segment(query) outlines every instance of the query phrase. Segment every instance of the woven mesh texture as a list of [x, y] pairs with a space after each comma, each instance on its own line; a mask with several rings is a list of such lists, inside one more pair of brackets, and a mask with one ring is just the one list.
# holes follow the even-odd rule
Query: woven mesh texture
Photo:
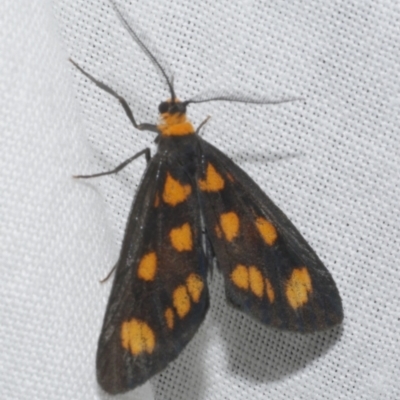
[[[189, 115], [196, 127], [208, 115], [213, 116], [203, 130], [203, 137], [221, 149], [251, 175], [302, 232], [332, 273], [342, 296], [345, 313], [343, 327], [306, 336], [270, 330], [226, 305], [221, 277], [216, 272], [211, 283], [211, 309], [199, 332], [177, 360], [140, 389], [115, 398], [148, 400], [299, 399], [399, 399], [400, 336], [399, 253], [400, 242], [399, 125], [400, 91], [400, 10], [397, 2], [349, 1], [174, 1], [119, 0], [118, 5], [149, 46], [174, 75], [177, 94], [182, 100], [198, 94], [237, 93], [270, 99], [300, 97], [306, 100], [275, 106], [211, 103], [190, 106]], [[0, 45], [0, 257], [0, 399], [107, 399], [95, 381], [96, 346], [111, 283], [99, 284], [117, 260], [129, 208], [146, 163], [141, 158], [116, 175], [83, 182], [71, 179], [73, 174], [107, 171], [146, 146], [154, 150], [154, 134], [134, 130], [117, 102], [78, 73], [67, 60], [71, 57], [126, 98], [140, 122], [156, 122], [158, 103], [169, 95], [159, 73], [125, 32], [107, 0], [1, 0], [0, 5], [1, 26]]]

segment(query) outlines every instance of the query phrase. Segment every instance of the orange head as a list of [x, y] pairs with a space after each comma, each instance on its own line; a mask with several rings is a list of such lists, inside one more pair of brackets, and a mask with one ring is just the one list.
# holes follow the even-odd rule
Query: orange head
[[163, 102], [159, 104], [159, 108], [160, 118], [160, 122], [157, 127], [162, 136], [183, 136], [193, 134], [195, 133], [192, 123], [187, 119], [186, 114], [187, 102], [180, 102], [177, 98], [173, 98]]

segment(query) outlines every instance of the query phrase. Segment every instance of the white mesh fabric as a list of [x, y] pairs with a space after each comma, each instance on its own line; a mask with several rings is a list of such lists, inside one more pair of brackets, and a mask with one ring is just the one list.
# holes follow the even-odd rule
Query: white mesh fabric
[[[178, 360], [140, 389], [119, 397], [129, 399], [333, 399], [400, 399], [399, 290], [399, 164], [400, 48], [399, 5], [395, 2], [250, 2], [221, 0], [217, 2], [191, 1], [122, 1], [118, 3], [138, 31], [174, 73], [177, 95], [184, 99], [200, 93], [230, 92], [269, 98], [301, 97], [306, 100], [278, 106], [263, 106], [217, 103], [190, 106], [189, 115], [197, 127], [207, 115], [213, 116], [202, 131], [205, 138], [229, 155], [254, 178], [297, 226], [332, 272], [342, 296], [345, 313], [344, 327], [306, 336], [271, 330], [226, 305], [220, 276], [215, 272], [211, 285], [211, 308], [204, 324]], [[157, 71], [124, 30], [107, 0], [18, 1], [4, 0], [0, 3], [1, 26], [0, 45], [0, 171], [0, 271], [0, 397], [6, 399], [108, 399], [94, 379], [96, 346], [111, 283], [99, 284], [117, 259], [132, 198], [146, 164], [143, 157], [116, 175], [83, 182], [73, 181], [71, 175], [109, 170], [148, 145], [154, 152], [153, 134], [134, 130], [117, 102], [78, 73], [67, 60], [71, 57], [127, 98], [139, 122], [156, 122], [158, 103], [169, 95]]]

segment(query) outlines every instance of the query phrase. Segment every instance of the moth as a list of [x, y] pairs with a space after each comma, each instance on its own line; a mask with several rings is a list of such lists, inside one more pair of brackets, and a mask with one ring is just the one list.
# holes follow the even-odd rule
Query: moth
[[[180, 101], [176, 96], [171, 78], [112, 3], [119, 18], [132, 37], [162, 74], [168, 86], [170, 98], [159, 105], [159, 124], [137, 123], [127, 102], [112, 89], [86, 72], [75, 62], [70, 60], [87, 78], [118, 100], [135, 128], [156, 133], [157, 153], [151, 158], [149, 149], [142, 150], [111, 171], [90, 175], [80, 175], [79, 178], [90, 178], [116, 173], [141, 155], [146, 155], [147, 167], [135, 197], [128, 220], [119, 259], [115, 268], [115, 276], [98, 344], [97, 359], [97, 378], [100, 385], [107, 393], [115, 394], [134, 389], [162, 370], [177, 357], [192, 338], [205, 318], [209, 305], [207, 276], [215, 259], [223, 276], [227, 301], [236, 308], [268, 326], [298, 332], [311, 332], [323, 330], [341, 323], [343, 316], [341, 299], [331, 275], [313, 250], [286, 216], [245, 172], [224, 154], [199, 136], [199, 131], [205, 121], [196, 130], [186, 115], [187, 106], [204, 100]], [[241, 100], [231, 97], [220, 97], [207, 100]]]

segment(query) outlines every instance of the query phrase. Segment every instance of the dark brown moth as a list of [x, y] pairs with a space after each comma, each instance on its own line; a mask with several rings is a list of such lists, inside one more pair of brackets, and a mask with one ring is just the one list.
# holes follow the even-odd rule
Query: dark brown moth
[[[316, 254], [286, 216], [245, 172], [225, 155], [198, 135], [200, 127], [195, 129], [186, 115], [188, 105], [205, 100], [179, 101], [175, 94], [172, 81], [152, 54], [130, 27], [117, 8], [112, 4], [117, 14], [130, 34], [161, 72], [168, 86], [170, 98], [159, 105], [160, 122], [156, 124], [138, 124], [127, 102], [110, 88], [90, 75], [73, 62], [84, 75], [119, 101], [136, 129], [154, 132], [158, 143], [157, 153], [151, 158], [149, 148], [139, 152], [112, 171], [79, 178], [86, 178], [116, 173], [140, 155], [145, 154], [148, 164], [132, 206], [99, 341], [97, 356], [97, 378], [101, 387], [109, 393], [115, 394], [134, 389], [162, 370], [177, 357], [196, 332], [206, 315], [209, 305], [207, 276], [215, 258], [224, 278], [226, 298], [230, 304], [268, 326], [299, 332], [312, 332], [327, 329], [340, 323], [343, 318], [341, 299], [331, 275]], [[260, 103], [226, 96], [207, 100], [224, 100]]]

